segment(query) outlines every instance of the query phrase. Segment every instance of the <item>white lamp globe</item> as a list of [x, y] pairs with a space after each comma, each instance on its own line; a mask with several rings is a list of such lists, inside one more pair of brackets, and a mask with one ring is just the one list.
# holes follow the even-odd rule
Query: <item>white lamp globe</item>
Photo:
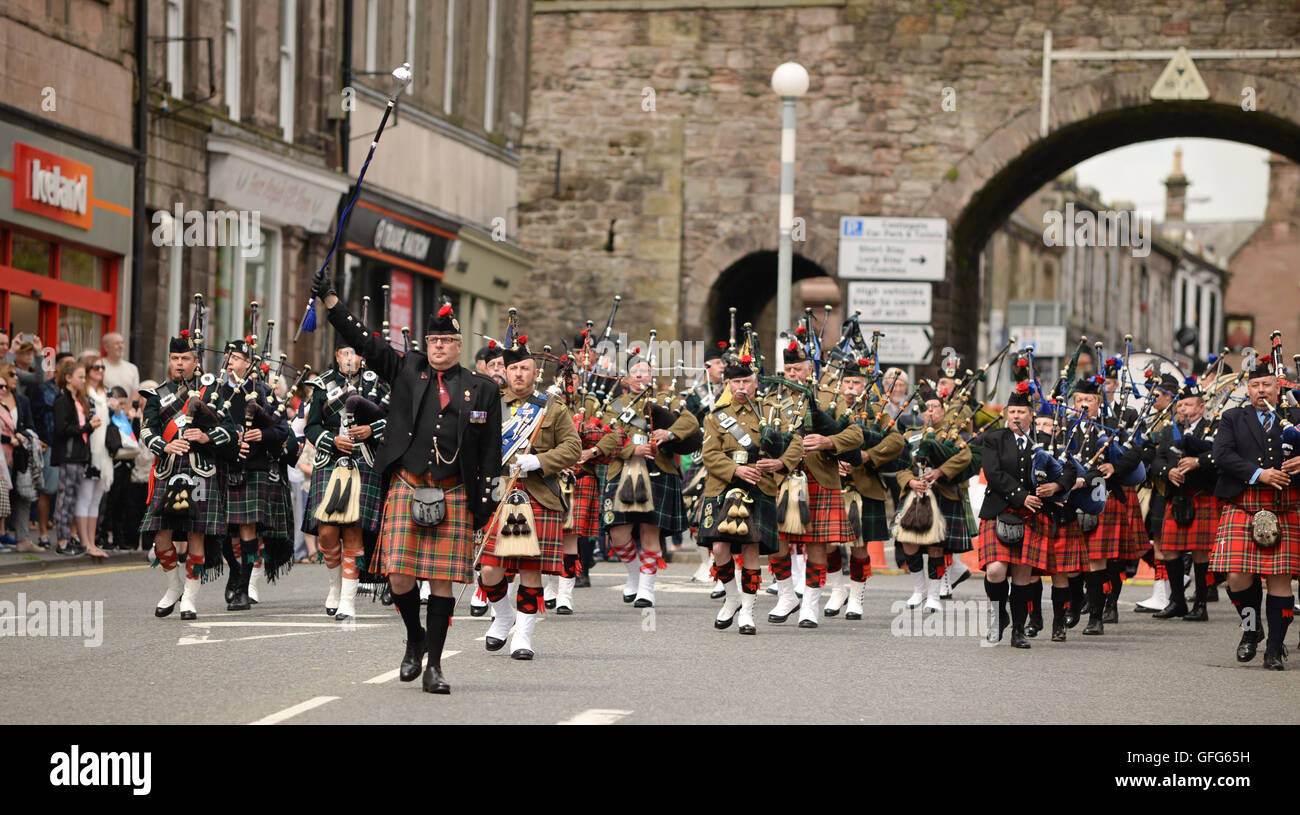
[[807, 70], [800, 64], [793, 62], [787, 62], [778, 66], [772, 74], [771, 85], [776, 94], [782, 97], [799, 97], [805, 94], [809, 87], [809, 76]]

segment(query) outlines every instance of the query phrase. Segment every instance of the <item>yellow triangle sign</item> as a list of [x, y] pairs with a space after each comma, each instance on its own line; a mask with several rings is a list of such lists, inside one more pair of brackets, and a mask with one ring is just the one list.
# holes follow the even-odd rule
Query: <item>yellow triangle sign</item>
[[1151, 98], [1158, 100], [1204, 100], [1210, 98], [1210, 93], [1187, 51], [1185, 47], [1180, 47], [1170, 61], [1165, 67], [1151, 91]]

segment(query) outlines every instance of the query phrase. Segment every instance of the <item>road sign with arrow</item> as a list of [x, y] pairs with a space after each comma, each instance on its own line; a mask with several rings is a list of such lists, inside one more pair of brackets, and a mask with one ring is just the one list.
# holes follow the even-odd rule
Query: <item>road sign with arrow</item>
[[927, 325], [902, 325], [870, 324], [863, 322], [861, 326], [864, 336], [870, 336], [873, 330], [880, 330], [882, 334], [879, 346], [879, 359], [882, 364], [907, 365], [929, 363], [933, 350], [933, 329]]
[[944, 218], [908, 218], [841, 216], [838, 273], [841, 279], [899, 280], [918, 281], [942, 281], [945, 277], [947, 222]]

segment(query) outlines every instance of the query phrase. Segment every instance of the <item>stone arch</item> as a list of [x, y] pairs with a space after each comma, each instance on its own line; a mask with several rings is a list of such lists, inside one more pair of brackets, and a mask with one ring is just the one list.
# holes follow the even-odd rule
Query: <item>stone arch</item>
[[[753, 322], [763, 342], [770, 343], [775, 335], [772, 325], [763, 325], [760, 320], [768, 303], [776, 297], [776, 285], [777, 251], [768, 249], [750, 252], [731, 263], [715, 275], [704, 305], [704, 335], [708, 340], [725, 339], [729, 330], [729, 307], [737, 308], [737, 328], [747, 321]], [[805, 279], [829, 276], [829, 272], [816, 262], [799, 254], [792, 256], [792, 281], [797, 282]]]
[[[1039, 109], [1027, 110], [989, 134], [953, 167], [949, 178], [914, 214], [946, 217], [950, 225], [950, 268], [944, 292], [936, 292], [936, 311], [945, 305], [951, 319], [946, 321], [948, 340], [969, 346], [975, 336], [977, 316], [973, 310], [956, 306], [977, 296], [978, 255], [989, 237], [1022, 200], [1051, 179], [1088, 158], [1128, 144], [1165, 138], [1196, 137], [1224, 139], [1263, 147], [1300, 162], [1300, 86], [1268, 77], [1199, 65], [1212, 97], [1208, 101], [1159, 102], [1149, 99], [1151, 72], [1111, 72], [1093, 81], [1055, 90], [1051, 106], [1053, 128], [1046, 137], [1039, 137]], [[1245, 112], [1238, 101], [1243, 87], [1255, 87], [1258, 110]]]

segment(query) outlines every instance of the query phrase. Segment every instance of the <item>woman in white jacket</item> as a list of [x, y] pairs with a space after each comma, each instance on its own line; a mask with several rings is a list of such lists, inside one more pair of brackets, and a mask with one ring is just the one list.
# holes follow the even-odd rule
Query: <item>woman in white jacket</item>
[[106, 553], [95, 543], [101, 500], [111, 487], [114, 475], [113, 457], [107, 449], [106, 436], [111, 419], [107, 394], [104, 384], [104, 363], [100, 358], [92, 356], [85, 359], [87, 373], [86, 392], [92, 407], [92, 415], [100, 418], [101, 422], [91, 434], [88, 440], [91, 461], [86, 477], [79, 486], [76, 499], [75, 518], [80, 539], [86, 544], [88, 555], [94, 557], [108, 557]]

